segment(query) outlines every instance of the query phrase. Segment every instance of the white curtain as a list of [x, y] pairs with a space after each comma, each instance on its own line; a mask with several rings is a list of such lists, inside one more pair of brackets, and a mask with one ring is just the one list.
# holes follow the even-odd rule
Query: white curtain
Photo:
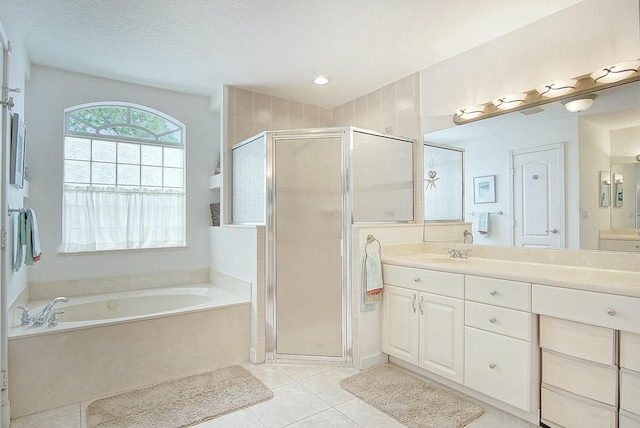
[[181, 246], [185, 246], [185, 196], [183, 190], [150, 190], [150, 189], [65, 185], [63, 204], [63, 240], [60, 252], [76, 252], [123, 249], [147, 248]]

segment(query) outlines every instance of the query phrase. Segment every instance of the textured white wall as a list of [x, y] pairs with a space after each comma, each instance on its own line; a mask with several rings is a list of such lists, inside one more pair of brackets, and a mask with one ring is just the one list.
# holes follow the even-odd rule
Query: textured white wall
[[[26, 115], [29, 120], [29, 143], [27, 157], [31, 172], [31, 195], [29, 203], [37, 211], [44, 259], [29, 271], [29, 281], [41, 282], [81, 278], [103, 277], [156, 272], [201, 269], [209, 268], [208, 229], [210, 225], [208, 177], [212, 174], [219, 145], [219, 135], [216, 115], [211, 113], [208, 98], [194, 96], [41, 67], [33, 66], [26, 102]], [[123, 101], [144, 105], [172, 116], [186, 125], [187, 248], [140, 250], [72, 255], [60, 255], [58, 251], [61, 240], [61, 224], [63, 165], [63, 112], [66, 107], [98, 101]]]

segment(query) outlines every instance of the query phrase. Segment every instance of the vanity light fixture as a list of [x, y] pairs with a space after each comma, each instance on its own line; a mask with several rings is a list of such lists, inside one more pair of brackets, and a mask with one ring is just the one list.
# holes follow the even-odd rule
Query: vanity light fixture
[[589, 76], [597, 83], [613, 83], [625, 79], [640, 69], [640, 60], [634, 60], [632, 61], [627, 61], [605, 67], [594, 72]]
[[486, 105], [478, 105], [476, 106], [471, 106], [460, 109], [456, 111], [456, 115], [462, 119], [466, 120], [475, 118], [480, 116], [484, 112]]
[[513, 94], [502, 97], [497, 99], [492, 102], [495, 107], [501, 110], [506, 110], [514, 108], [518, 106], [523, 103], [526, 98], [527, 94], [525, 93], [521, 93], [517, 94]]
[[636, 155], [636, 159], [639, 163], [640, 161], [640, 154]]
[[593, 105], [594, 100], [597, 96], [594, 94], [590, 94], [579, 97], [581, 98], [576, 98], [562, 101], [562, 103], [566, 109], [570, 112], [574, 113], [583, 111], [589, 108]]
[[559, 80], [552, 82], [548, 84], [539, 86], [536, 90], [541, 96], [546, 97], [555, 97], [567, 94], [575, 89], [577, 81], [576, 79], [567, 79], [565, 80]]
[[327, 78], [323, 76], [319, 76], [315, 78], [313, 82], [317, 85], [324, 85], [328, 83], [329, 82], [328, 78]]

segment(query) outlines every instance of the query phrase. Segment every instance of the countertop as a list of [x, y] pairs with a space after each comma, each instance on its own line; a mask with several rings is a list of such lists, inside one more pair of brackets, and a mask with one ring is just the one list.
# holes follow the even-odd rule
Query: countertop
[[408, 255], [389, 257], [383, 257], [381, 263], [415, 268], [511, 280], [597, 292], [635, 297], [640, 298], [640, 272], [564, 265], [524, 262], [485, 258], [479, 258], [471, 256], [467, 259], [451, 258], [445, 255], [429, 253], [420, 253]]

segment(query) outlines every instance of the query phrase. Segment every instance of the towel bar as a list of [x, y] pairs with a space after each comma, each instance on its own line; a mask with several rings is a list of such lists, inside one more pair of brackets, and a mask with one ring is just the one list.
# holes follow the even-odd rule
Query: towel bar
[[22, 213], [26, 212], [26, 209], [24, 208], [16, 208], [18, 209], [11, 208], [11, 204], [7, 206], [8, 210], [7, 209], [8, 214], [6, 215], [10, 216], [14, 213]]
[[[489, 212], [490, 215], [503, 215], [503, 211], [501, 209], [500, 211], [494, 212]], [[474, 216], [479, 213], [474, 212], [476, 211], [471, 211], [473, 212], [468, 213], [469, 215]]]

